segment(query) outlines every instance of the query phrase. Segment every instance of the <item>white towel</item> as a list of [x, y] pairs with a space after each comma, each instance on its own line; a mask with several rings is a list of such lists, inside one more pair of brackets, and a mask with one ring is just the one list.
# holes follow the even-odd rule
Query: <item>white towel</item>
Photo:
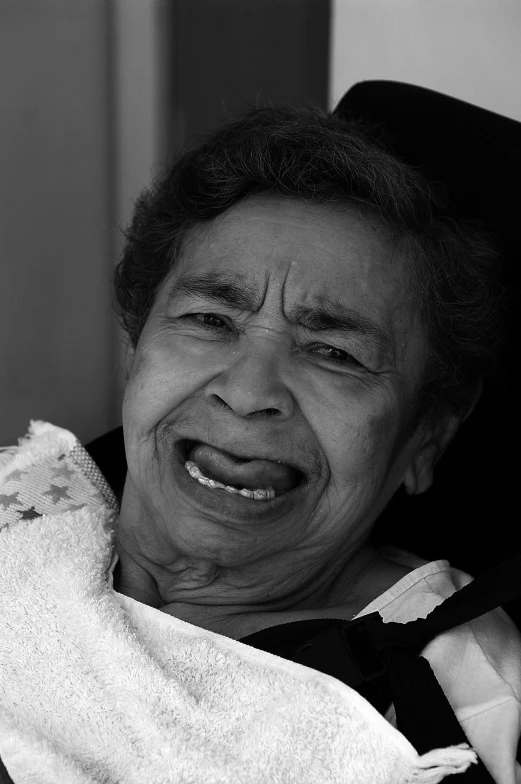
[[399, 784], [441, 781], [447, 775], [464, 771], [477, 757], [466, 745], [439, 750], [419, 757], [410, 743], [355, 691], [331, 677], [148, 608], [148, 626], [132, 622], [133, 599], [120, 602], [106, 579], [114, 560], [118, 505], [107, 483], [74, 434], [44, 422], [32, 421], [28, 435], [0, 458], [0, 755], [15, 784], [229, 784]]

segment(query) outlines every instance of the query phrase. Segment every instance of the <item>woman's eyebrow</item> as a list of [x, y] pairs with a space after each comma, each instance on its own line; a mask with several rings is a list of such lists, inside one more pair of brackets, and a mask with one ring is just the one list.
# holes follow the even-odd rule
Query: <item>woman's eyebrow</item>
[[320, 300], [321, 306], [295, 305], [288, 315], [288, 320], [292, 323], [297, 323], [314, 332], [325, 332], [351, 336], [354, 334], [371, 339], [373, 345], [377, 347], [380, 353], [388, 359], [393, 356], [394, 343], [388, 332], [373, 320], [338, 302], [322, 296]]
[[201, 274], [188, 274], [173, 282], [168, 292], [169, 303], [176, 303], [184, 297], [200, 297], [221, 303], [231, 308], [256, 312], [260, 309], [262, 298], [257, 289], [248, 285], [246, 279], [239, 276], [213, 272]]
[[[291, 323], [302, 326], [311, 331], [353, 336], [353, 334], [370, 339], [383, 355], [388, 358], [393, 355], [394, 343], [389, 333], [375, 321], [338, 301], [321, 295], [317, 300], [317, 305], [295, 304], [286, 316]], [[188, 274], [173, 283], [168, 293], [169, 301], [176, 303], [184, 297], [198, 297], [217, 302], [230, 308], [252, 312], [258, 312], [262, 303], [262, 296], [258, 290], [247, 283], [246, 279], [236, 275], [209, 272], [204, 274]]]

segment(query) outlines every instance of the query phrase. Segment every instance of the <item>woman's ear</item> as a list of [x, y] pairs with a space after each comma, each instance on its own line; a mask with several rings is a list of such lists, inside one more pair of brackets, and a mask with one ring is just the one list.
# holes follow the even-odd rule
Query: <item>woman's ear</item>
[[412, 495], [423, 493], [432, 485], [434, 467], [442, 457], [458, 430], [461, 424], [466, 421], [473, 411], [481, 396], [483, 389], [483, 380], [481, 376], [476, 384], [467, 412], [459, 416], [451, 415], [444, 416], [435, 427], [424, 433], [419, 446], [405, 472], [403, 483], [407, 494]]
[[425, 492], [432, 485], [434, 467], [445, 451], [455, 435], [461, 423], [461, 419], [457, 417], [447, 417], [434, 429], [425, 434], [420, 445], [413, 456], [405, 472], [403, 483], [407, 494], [414, 495]]

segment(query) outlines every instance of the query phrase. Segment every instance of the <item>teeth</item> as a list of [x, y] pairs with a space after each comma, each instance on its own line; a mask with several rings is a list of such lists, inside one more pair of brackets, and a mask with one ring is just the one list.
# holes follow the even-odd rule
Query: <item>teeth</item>
[[227, 486], [215, 480], [210, 479], [205, 476], [197, 464], [192, 461], [186, 461], [185, 467], [191, 476], [203, 485], [214, 489], [219, 488], [233, 494], [240, 494], [245, 497], [252, 498], [259, 501], [267, 501], [275, 498], [275, 492], [272, 488], [264, 489], [259, 489], [252, 491], [248, 489], [244, 488], [240, 490], [231, 486]]
[[185, 467], [193, 478], [198, 478], [204, 476], [203, 474], [195, 462], [191, 461], [187, 461], [185, 464]]

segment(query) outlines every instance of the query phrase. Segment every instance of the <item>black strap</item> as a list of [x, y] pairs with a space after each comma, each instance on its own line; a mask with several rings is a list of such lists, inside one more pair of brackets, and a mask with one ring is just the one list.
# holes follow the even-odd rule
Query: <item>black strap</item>
[[[376, 649], [386, 661], [398, 729], [406, 736], [420, 754], [433, 748], [453, 745], [468, 741], [427, 660], [417, 654], [439, 634], [473, 620], [521, 595], [521, 552], [513, 557], [492, 568], [455, 593], [439, 605], [425, 618], [402, 624], [393, 622], [385, 623], [375, 614], [367, 618], [365, 629]], [[478, 766], [472, 766], [457, 778], [460, 784], [486, 784], [494, 782], [480, 759]]]
[[[423, 754], [436, 748], [441, 748], [465, 743], [472, 746], [464, 732], [428, 661], [420, 656], [400, 651], [387, 653], [386, 659], [398, 730], [409, 740], [419, 754]], [[458, 784], [494, 784], [494, 781], [480, 758], [476, 764], [472, 764], [464, 773], [458, 774]]]
[[403, 624], [392, 622], [384, 624], [376, 613], [369, 618], [366, 627], [376, 648], [383, 653], [389, 650], [403, 649], [411, 653], [418, 653], [436, 636], [448, 630], [469, 622], [502, 605], [521, 596], [521, 552], [492, 568], [439, 604], [425, 619], [419, 619]]
[[[298, 621], [264, 630], [241, 640], [245, 643], [274, 652], [337, 677], [360, 692], [382, 711], [386, 692], [381, 683], [381, 667], [373, 661], [375, 651], [385, 664], [387, 682], [396, 714], [397, 727], [421, 754], [437, 748], [469, 742], [427, 660], [417, 654], [437, 635], [468, 622], [516, 598], [521, 595], [521, 552], [506, 561], [490, 569], [444, 601], [425, 618], [405, 623], [385, 623], [377, 612], [350, 622], [337, 619], [317, 619], [312, 622]], [[481, 761], [458, 776], [458, 784], [493, 784], [492, 778]], [[302, 643], [307, 624], [307, 641]], [[292, 644], [291, 650], [281, 647]]]
[[14, 783], [1, 759], [0, 760], [0, 784], [14, 784]]

